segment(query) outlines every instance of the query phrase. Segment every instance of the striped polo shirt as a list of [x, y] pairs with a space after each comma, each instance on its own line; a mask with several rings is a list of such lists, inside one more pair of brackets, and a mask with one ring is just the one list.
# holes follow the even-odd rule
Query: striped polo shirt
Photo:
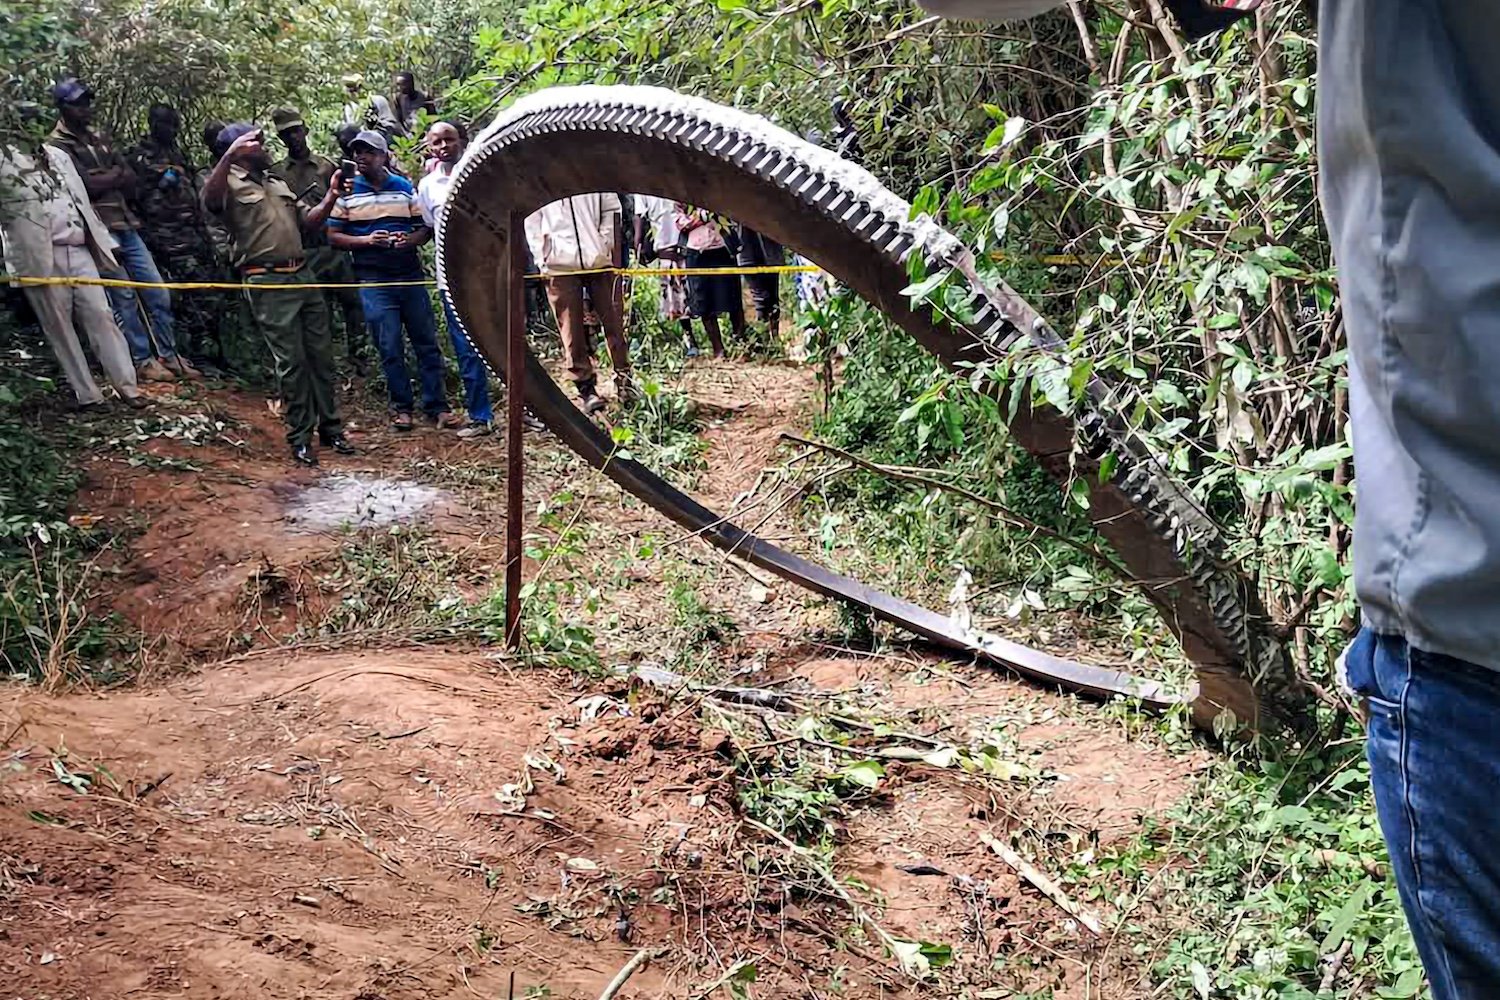
[[[351, 194], [338, 198], [328, 223], [330, 229], [361, 237], [379, 231], [411, 233], [425, 224], [412, 184], [405, 178], [388, 171], [384, 182], [378, 189], [361, 174], [355, 175]], [[363, 247], [352, 251], [354, 271], [360, 280], [418, 280], [425, 276], [416, 248]]]

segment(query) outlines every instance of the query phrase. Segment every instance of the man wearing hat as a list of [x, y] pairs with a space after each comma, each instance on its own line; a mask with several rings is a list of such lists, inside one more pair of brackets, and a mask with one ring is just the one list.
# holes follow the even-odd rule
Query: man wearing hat
[[392, 427], [399, 431], [411, 431], [414, 400], [405, 358], [404, 329], [418, 360], [424, 413], [441, 428], [458, 428], [463, 423], [447, 406], [445, 382], [446, 367], [436, 339], [436, 320], [417, 248], [432, 237], [432, 229], [425, 224], [412, 182], [388, 170], [388, 142], [380, 132], [368, 130], [359, 133], [350, 144], [357, 170], [350, 193], [338, 198], [329, 222], [329, 240], [335, 247], [351, 251], [355, 273], [360, 283], [366, 318], [378, 349], [389, 392]]
[[[204, 206], [223, 220], [234, 242], [236, 264], [249, 288], [246, 293], [253, 315], [274, 356], [293, 459], [304, 466], [319, 464], [311, 441], [315, 430], [323, 444], [342, 454], [356, 453], [344, 433], [335, 397], [329, 309], [319, 289], [287, 287], [314, 283], [314, 276], [306, 265], [302, 234], [321, 225], [334, 203], [336, 188], [332, 186], [318, 204], [309, 209], [282, 179], [270, 171], [271, 162], [265, 149], [262, 129], [244, 122], [227, 126], [217, 141], [224, 154], [208, 176], [203, 193]], [[258, 291], [252, 286], [282, 286]]]
[[[156, 263], [168, 280], [176, 282], [221, 282], [225, 279], [218, 266], [199, 197], [199, 184], [192, 164], [178, 143], [182, 118], [170, 105], [157, 103], [148, 111], [148, 132], [127, 157], [137, 175], [136, 202], [143, 225], [140, 231]], [[182, 332], [191, 357], [218, 368], [227, 367], [219, 327], [227, 306], [223, 292], [191, 289], [175, 296], [178, 332]]]
[[[343, 316], [347, 356], [354, 370], [362, 376], [367, 366], [365, 348], [368, 336], [364, 314], [349, 255], [329, 245], [323, 228], [303, 232], [303, 242], [308, 267], [318, 283], [347, 285], [325, 292], [331, 308], [336, 302]], [[273, 168], [291, 187], [298, 200], [310, 209], [319, 203], [327, 193], [336, 167], [330, 159], [312, 151], [308, 144], [308, 130], [299, 112], [289, 108], [273, 110], [272, 121], [289, 154]]]
[[[82, 178], [94, 209], [118, 243], [113, 254], [122, 268], [104, 276], [160, 284], [163, 277], [139, 232], [140, 222], [128, 203], [136, 192], [136, 174], [108, 140], [91, 129], [93, 91], [74, 77], [60, 81], [51, 91], [61, 116], [47, 143], [69, 155]], [[108, 288], [108, 296], [129, 345], [139, 378], [170, 382], [176, 377], [199, 378], [198, 370], [177, 355], [170, 295], [164, 288]], [[142, 301], [150, 317], [149, 330], [139, 311]], [[153, 348], [160, 361], [153, 358]]]

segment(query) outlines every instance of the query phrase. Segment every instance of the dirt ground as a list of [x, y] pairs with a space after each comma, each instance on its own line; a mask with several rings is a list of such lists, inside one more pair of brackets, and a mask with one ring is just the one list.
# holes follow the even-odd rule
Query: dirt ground
[[[1203, 760], [1133, 738], [1119, 718], [991, 671], [897, 645], [862, 654], [818, 638], [819, 602], [780, 583], [766, 587], [690, 543], [632, 563], [607, 598], [624, 623], [603, 662], [642, 663], [668, 615], [663, 580], [689, 571], [740, 631], [723, 655], [790, 699], [896, 721], [902, 747], [993, 746], [997, 774], [915, 759], [886, 759], [879, 786], [847, 803], [831, 862], [850, 899], [840, 901], [805, 861], [745, 820], [746, 764], [778, 753], [785, 739], [731, 733], [741, 709], [632, 681], [627, 671], [598, 676], [520, 665], [485, 647], [311, 637], [304, 628], [342, 598], [323, 567], [351, 536], [341, 523], [421, 526], [456, 568], [465, 595], [492, 588], [501, 560], [502, 436], [470, 444], [428, 429], [400, 437], [366, 419], [358, 458], [325, 455], [322, 470], [293, 470], [284, 459], [277, 417], [253, 393], [162, 399], [164, 413], [206, 415], [224, 428], [193, 440], [163, 435], [93, 455], [75, 515], [133, 529], [128, 547], [108, 563], [111, 607], [148, 637], [152, 681], [128, 689], [49, 696], [19, 685], [0, 690], [0, 981], [14, 997], [275, 997], [298, 998], [595, 997], [639, 949], [651, 951], [620, 997], [1149, 996], [1141, 968], [1115, 933], [1094, 937], [983, 844], [981, 834], [1027, 846], [1039, 868], [1058, 877], [1071, 859], [1132, 836], [1184, 796]], [[697, 492], [722, 510], [755, 486], [782, 430], [801, 428], [814, 391], [811, 373], [791, 366], [700, 362], [681, 384], [711, 415]], [[599, 580], [623, 540], [673, 529], [538, 437], [526, 485], [536, 504], [565, 487], [586, 492]], [[849, 904], [894, 938], [950, 945], [955, 962], [931, 981], [915, 986]], [[893, 737], [882, 729], [826, 749], [830, 767], [889, 750]], [[1108, 901], [1087, 901], [1110, 924]]]

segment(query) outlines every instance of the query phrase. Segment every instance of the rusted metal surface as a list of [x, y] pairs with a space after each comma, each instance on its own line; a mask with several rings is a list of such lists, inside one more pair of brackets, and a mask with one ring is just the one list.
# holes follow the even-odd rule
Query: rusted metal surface
[[[505, 561], [505, 639], [507, 648], [516, 652], [522, 643], [520, 591], [522, 586], [524, 470], [523, 426], [526, 385], [525, 360], [527, 349], [525, 339], [526, 310], [524, 280], [526, 257], [524, 246], [518, 241], [511, 244], [508, 256], [511, 294], [505, 305], [507, 309], [505, 370], [510, 376], [507, 394], [506, 420], [507, 488]], [[512, 212], [510, 219], [510, 231], [521, 232], [525, 215]]]
[[[477, 138], [458, 170], [439, 236], [439, 265], [471, 340], [492, 366], [506, 368], [509, 258], [514, 219], [558, 198], [593, 191], [629, 191], [681, 199], [728, 215], [803, 253], [884, 312], [947, 366], [962, 371], [1000, 359], [1025, 335], [1037, 349], [1054, 348], [1062, 342], [1035, 310], [1004, 283], [982, 281], [961, 245], [855, 167], [756, 117], [651, 88], [587, 88], [545, 91], [520, 103]], [[1038, 679], [1097, 695], [1127, 693], [1158, 705], [1192, 699], [1195, 718], [1206, 724], [1226, 708], [1250, 724], [1298, 717], [1304, 697], [1278, 644], [1271, 640], [1252, 584], [1221, 558], [1218, 530], [1111, 409], [1107, 384], [1095, 382], [1081, 411], [1070, 416], [1020, 403], [1010, 430], [1053, 476], [1082, 475], [1091, 487], [1091, 516], [1198, 667], [1200, 689], [1180, 698], [1130, 675], [1074, 663], [953, 625], [948, 619], [783, 551], [729, 523], [637, 463], [614, 456], [610, 439], [577, 408], [529, 351], [525, 366], [528, 403], [564, 443], [633, 494], [712, 544], [817, 592], [867, 607], [878, 616], [952, 649], [980, 654]], [[910, 307], [906, 261], [915, 252], [932, 268], [953, 267], [968, 277], [971, 321], [957, 325]], [[1113, 455], [1116, 475], [1101, 483], [1097, 464]]]

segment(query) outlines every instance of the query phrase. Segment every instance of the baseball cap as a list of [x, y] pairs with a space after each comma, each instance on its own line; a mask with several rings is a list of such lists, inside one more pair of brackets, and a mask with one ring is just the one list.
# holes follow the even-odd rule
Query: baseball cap
[[271, 119], [277, 132], [283, 132], [296, 127], [305, 127], [305, 123], [297, 110], [289, 108], [278, 108], [272, 112]]
[[341, 82], [346, 86], [357, 86], [362, 84], [362, 78], [360, 74], [354, 73], [342, 75]]
[[228, 146], [244, 135], [258, 130], [259, 126], [246, 122], [237, 122], [226, 126], [218, 133], [216, 144], [218, 151], [227, 150]]
[[364, 144], [382, 153], [389, 153], [389, 145], [384, 135], [377, 131], [371, 130], [361, 130], [349, 144], [351, 149]]
[[84, 84], [75, 77], [67, 77], [56, 83], [52, 89], [52, 96], [60, 104], [73, 104], [92, 99], [93, 95], [91, 88]]

